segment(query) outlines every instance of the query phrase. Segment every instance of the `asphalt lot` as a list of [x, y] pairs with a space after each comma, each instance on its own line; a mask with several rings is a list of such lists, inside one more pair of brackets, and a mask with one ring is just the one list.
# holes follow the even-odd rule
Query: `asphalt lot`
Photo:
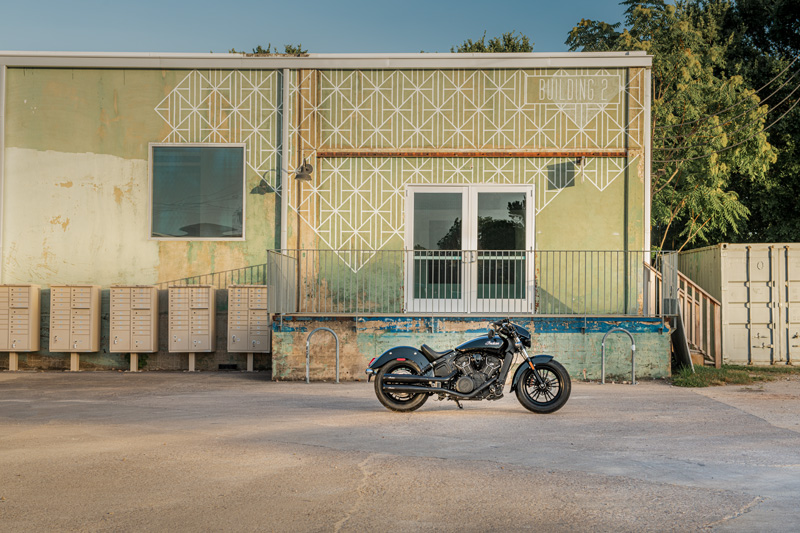
[[371, 383], [276, 383], [259, 373], [4, 373], [0, 373], [0, 531], [72, 530], [89, 531], [165, 530], [352, 531], [378, 530], [413, 531], [692, 531], [790, 531], [800, 529], [800, 381], [781, 381], [753, 387], [732, 386], [701, 390], [674, 388], [662, 382], [643, 382], [637, 386], [576, 383], [566, 408], [552, 415], [530, 415], [510, 395], [497, 402], [468, 402], [462, 411], [452, 402], [430, 402], [413, 414], [387, 412], [374, 397]]

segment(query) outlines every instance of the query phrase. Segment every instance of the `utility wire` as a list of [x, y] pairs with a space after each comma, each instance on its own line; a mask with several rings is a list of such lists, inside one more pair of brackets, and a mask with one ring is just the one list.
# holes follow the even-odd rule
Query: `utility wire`
[[[728, 107], [715, 113], [704, 116], [692, 121], [683, 122], [678, 124], [673, 124], [653, 127], [655, 130], [668, 129], [685, 126], [699, 122], [723, 113], [738, 106], [742, 103], [746, 101], [746, 99], [742, 99]], [[760, 88], [753, 93], [757, 94], [771, 84], [788, 70], [800, 57], [800, 56], [796, 56], [784, 69], [768, 82]]]
[[760, 133], [768, 131], [771, 127], [782, 119], [786, 115], [790, 112], [800, 103], [800, 99], [798, 99], [780, 116], [777, 119], [761, 130], [754, 133], [747, 138], [737, 143], [715, 151], [703, 155], [690, 158], [663, 160], [654, 160], [653, 163], [682, 163], [701, 159], [709, 157], [712, 155], [726, 151], [745, 143]]
[[[677, 151], [694, 149], [709, 145], [712, 141], [711, 140], [706, 142], [688, 146], [654, 148], [655, 150], [664, 151]], [[766, 117], [769, 112], [768, 109], [765, 113], [756, 119], [742, 126], [727, 134], [730, 136], [759, 122]], [[775, 106], [775, 108], [781, 105], [793, 95], [800, 87], [799, 83], [788, 95]], [[715, 136], [719, 138], [719, 135]]]
[[[796, 76], [800, 73], [800, 70], [793, 73], [791, 77], [786, 80], [783, 84], [776, 89], [769, 95], [762, 100], [748, 108], [738, 115], [726, 119], [724, 120], [728, 123], [744, 115], [750, 111], [759, 107], [769, 100], [774, 95], [783, 88]], [[684, 138], [691, 136], [695, 136], [698, 134], [680, 134], [672, 136], [673, 139]], [[787, 99], [785, 98], [773, 107], [773, 110], [782, 104]], [[658, 141], [662, 141], [671, 137], [666, 135], [657, 139]], [[702, 137], [715, 137], [719, 135], [702, 135]], [[678, 150], [683, 148], [673, 148], [670, 150]], [[796, 88], [791, 92], [793, 93]]]

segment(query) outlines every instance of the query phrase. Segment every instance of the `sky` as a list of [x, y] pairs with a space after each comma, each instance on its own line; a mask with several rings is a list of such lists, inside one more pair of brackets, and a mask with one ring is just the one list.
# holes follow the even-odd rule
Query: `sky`
[[257, 46], [298, 44], [312, 53], [361, 53], [444, 52], [468, 39], [478, 40], [486, 32], [487, 39], [509, 31], [524, 32], [534, 43], [534, 52], [567, 52], [564, 42], [570, 29], [582, 18], [616, 22], [622, 19], [623, 7], [615, 0], [405, 0], [394, 2], [375, 0], [291, 0], [280, 2], [267, 1], [151, 0], [40, 0], [36, 1], [0, 0], [0, 50], [118, 52], [226, 52], [232, 48], [247, 52]]

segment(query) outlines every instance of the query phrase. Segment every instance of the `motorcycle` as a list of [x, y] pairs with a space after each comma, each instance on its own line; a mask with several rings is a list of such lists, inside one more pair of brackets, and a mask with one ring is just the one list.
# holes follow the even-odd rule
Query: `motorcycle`
[[490, 324], [487, 334], [468, 341], [450, 350], [438, 352], [424, 344], [419, 348], [400, 346], [392, 348], [370, 362], [366, 371], [369, 381], [375, 376], [374, 388], [378, 399], [386, 408], [394, 411], [409, 412], [418, 409], [432, 396], [436, 395], [438, 400], [454, 400], [460, 409], [462, 400], [497, 400], [503, 397], [504, 384], [515, 356], [519, 354], [524, 359], [515, 372], [510, 389], [525, 408], [535, 413], [552, 413], [563, 407], [571, 393], [571, 381], [567, 370], [550, 355], [529, 356], [525, 348], [531, 348], [531, 336], [527, 329], [505, 318]]

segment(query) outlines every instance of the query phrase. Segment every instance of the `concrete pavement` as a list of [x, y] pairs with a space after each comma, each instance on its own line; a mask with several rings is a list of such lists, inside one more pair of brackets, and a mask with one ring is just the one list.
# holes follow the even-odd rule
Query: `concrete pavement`
[[556, 531], [788, 531], [800, 528], [800, 381], [782, 381], [759, 386], [692, 390], [672, 387], [662, 382], [643, 382], [638, 386], [574, 383], [571, 400], [559, 413], [535, 416], [523, 409], [512, 395], [496, 402], [466, 402], [462, 411], [452, 402], [429, 401], [417, 412], [401, 415], [382, 408], [368, 383], [317, 384], [270, 382], [264, 373], [0, 373], [0, 530], [173, 530], [356, 531], [386, 529], [421, 531], [551, 530]]

